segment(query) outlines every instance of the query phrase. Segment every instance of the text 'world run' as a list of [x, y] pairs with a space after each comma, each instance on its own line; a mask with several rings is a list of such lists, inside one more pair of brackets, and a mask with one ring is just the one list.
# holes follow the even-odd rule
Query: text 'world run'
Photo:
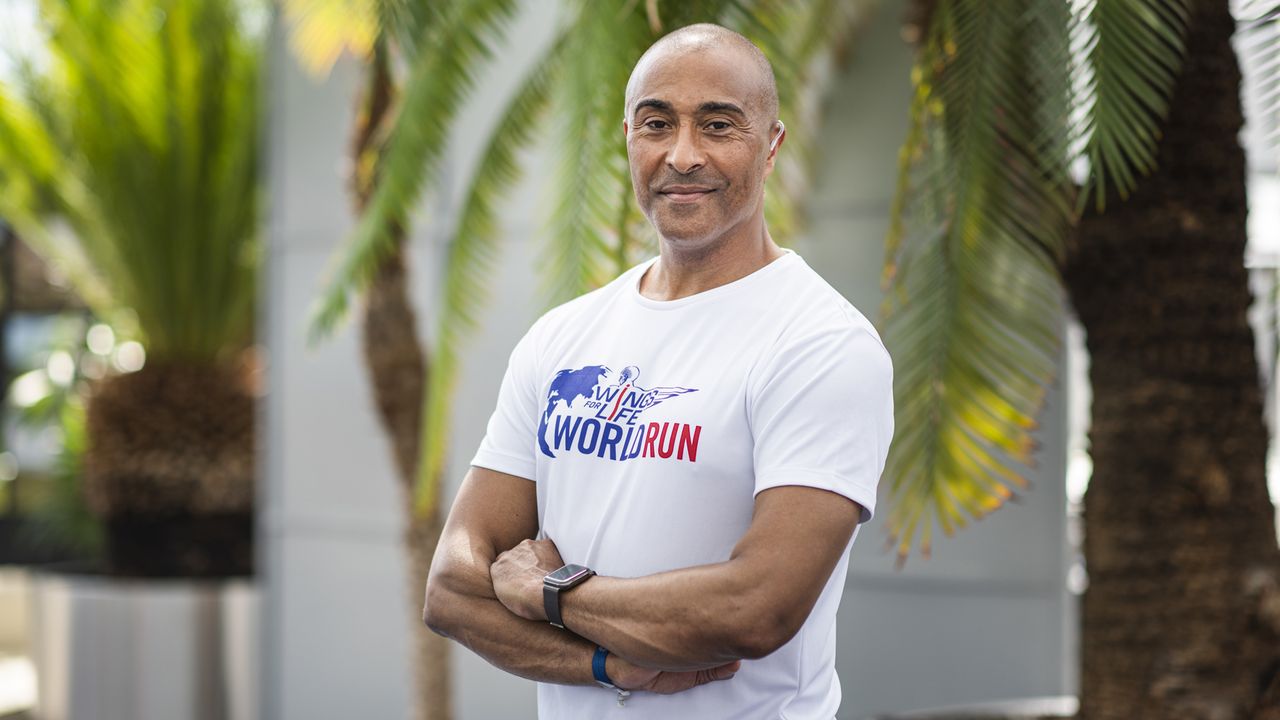
[[555, 419], [554, 444], [555, 449], [574, 451], [603, 458], [608, 454], [608, 459], [622, 461], [637, 457], [675, 458], [695, 463], [701, 427], [675, 422], [655, 422], [625, 427], [617, 423], [579, 416], [560, 416]]

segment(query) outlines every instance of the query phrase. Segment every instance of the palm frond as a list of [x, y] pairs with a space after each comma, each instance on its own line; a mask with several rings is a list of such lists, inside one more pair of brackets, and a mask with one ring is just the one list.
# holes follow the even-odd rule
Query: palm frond
[[477, 327], [479, 312], [489, 303], [489, 280], [493, 275], [498, 253], [496, 205], [503, 195], [522, 175], [516, 154], [533, 139], [550, 104], [553, 79], [561, 69], [565, 44], [562, 36], [536, 65], [502, 113], [477, 166], [444, 267], [444, 294], [437, 317], [438, 333], [430, 357], [422, 427], [421, 458], [415, 492], [415, 512], [424, 517], [432, 513], [439, 503], [439, 480], [444, 462], [460, 354], [467, 334]]
[[326, 76], [343, 53], [349, 53], [362, 59], [372, 55], [374, 43], [381, 26], [379, 15], [380, 3], [376, 0], [281, 0], [284, 21], [288, 27], [288, 42], [294, 56], [298, 58], [304, 69], [314, 77]]
[[1111, 188], [1123, 199], [1136, 187], [1139, 177], [1150, 172], [1154, 166], [1160, 123], [1166, 115], [1174, 83], [1183, 59], [1188, 10], [1185, 0], [1090, 0], [1081, 6], [1070, 33], [1077, 52], [1088, 58], [1077, 73], [1076, 84], [1083, 101], [1083, 113], [1076, 132], [1084, 141], [1091, 172], [1080, 202], [1093, 194], [1097, 208], [1101, 210]]
[[87, 193], [74, 175], [62, 176], [59, 143], [51, 134], [51, 128], [28, 101], [15, 96], [12, 89], [0, 82], [0, 214], [38, 254], [55, 262], [87, 305], [101, 317], [111, 316], [115, 307], [107, 287], [81, 246], [66, 232], [65, 223], [60, 233], [48, 219], [59, 215], [78, 221], [80, 231], [85, 234], [101, 232], [100, 222], [83, 217], [91, 212]]
[[1270, 164], [1273, 169], [1280, 164], [1280, 4], [1272, 0], [1243, 0], [1237, 13], [1238, 27], [1235, 37], [1240, 55], [1247, 124], [1259, 128], [1263, 146], [1270, 154]]
[[846, 50], [858, 26], [867, 15], [872, 3], [861, 0], [817, 0], [802, 3], [767, 0], [754, 2], [729, 2], [720, 18], [722, 24], [739, 31], [761, 48], [774, 68], [779, 98], [779, 115], [787, 127], [786, 149], [775, 158], [775, 175], [771, 179], [765, 207], [767, 224], [775, 240], [788, 245], [803, 229], [803, 198], [808, 195], [809, 184], [818, 156], [813, 140], [819, 130], [827, 77], [835, 63]]
[[405, 58], [417, 57], [420, 49], [433, 41], [432, 26], [449, 15], [454, 0], [281, 0], [284, 21], [288, 30], [288, 44], [305, 71], [314, 77], [325, 77], [344, 53], [362, 60], [372, 57], [378, 42], [387, 42], [397, 48]]
[[1056, 367], [1061, 296], [1056, 270], [1072, 219], [1067, 171], [1069, 157], [1059, 135], [1044, 132], [1045, 110], [1063, 106], [1069, 85], [1064, 14], [1035, 13], [1031, 2], [986, 3], [980, 0], [939, 2], [915, 70], [912, 127], [901, 159], [907, 168], [895, 205], [906, 218], [891, 235], [891, 252], [884, 338], [895, 359], [895, 439], [885, 473], [893, 500], [887, 523], [901, 563], [918, 536], [923, 553], [928, 556], [934, 518], [947, 534], [1005, 502], [1025, 480], [1012, 466], [1030, 464], [1035, 420]]
[[645, 11], [638, 7], [622, 17], [612, 3], [578, 2], [566, 43], [566, 59], [556, 87], [556, 115], [565, 121], [557, 128], [560, 145], [560, 187], [553, 216], [550, 247], [543, 259], [540, 292], [554, 306], [605, 284], [619, 269], [611, 235], [616, 216], [615, 202], [629, 181], [625, 144], [621, 129], [625, 87], [632, 67], [653, 39]]
[[351, 237], [336, 254], [333, 272], [314, 309], [309, 322], [309, 341], [313, 345], [333, 332], [346, 315], [352, 297], [366, 287], [379, 264], [394, 245], [391, 227], [405, 226], [409, 210], [436, 175], [453, 118], [473, 85], [481, 62], [491, 56], [492, 47], [515, 10], [515, 0], [461, 0], [448, 6], [449, 14], [440, 17], [432, 35], [413, 62], [386, 148], [381, 155], [378, 185]]
[[16, 86], [0, 91], [0, 182], [5, 184], [0, 209], [37, 250], [68, 271], [77, 291], [102, 314], [126, 307], [134, 316], [151, 357], [209, 360], [250, 340], [256, 282], [258, 185], [256, 178], [258, 95], [261, 37], [247, 35], [236, 10], [227, 0], [123, 0], [107, 3], [45, 1], [41, 7], [52, 58], [46, 69], [22, 71]]
[[416, 58], [434, 39], [432, 28], [440, 23], [453, 12], [450, 7], [461, 0], [378, 0], [380, 26], [393, 46], [398, 49], [403, 57], [409, 59]]

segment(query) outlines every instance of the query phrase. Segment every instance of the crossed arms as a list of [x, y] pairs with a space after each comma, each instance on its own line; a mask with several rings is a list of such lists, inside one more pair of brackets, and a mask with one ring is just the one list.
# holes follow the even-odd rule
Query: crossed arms
[[533, 541], [538, 529], [535, 483], [526, 479], [474, 466], [464, 480], [444, 528], [429, 574], [422, 619], [433, 631], [456, 640], [499, 668], [526, 678], [549, 683], [592, 685], [591, 660], [597, 644], [611, 650], [606, 671], [619, 687], [669, 693], [732, 675], [739, 660], [765, 657], [790, 640], [808, 617], [860, 518], [859, 504], [838, 494], [811, 487], [781, 486], [757, 494], [751, 524], [726, 561], [633, 578], [593, 577], [560, 598], [566, 632], [547, 624], [542, 607], [542, 577], [564, 563], [550, 540]]

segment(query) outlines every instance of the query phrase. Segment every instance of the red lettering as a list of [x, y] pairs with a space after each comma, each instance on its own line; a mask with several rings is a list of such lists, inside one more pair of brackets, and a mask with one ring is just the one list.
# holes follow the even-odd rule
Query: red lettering
[[682, 428], [677, 459], [683, 459], [686, 449], [688, 450], [689, 462], [696, 462], [697, 447], [701, 429], [701, 426], [693, 426], [692, 435], [688, 424], [683, 424]]
[[[663, 423], [660, 436], [657, 447], [659, 456], [663, 458], [670, 458], [675, 448], [676, 434], [676, 430], [675, 423]], [[668, 427], [670, 424], [670, 433], [668, 433]]]
[[651, 457], [655, 456], [654, 443], [658, 436], [659, 430], [656, 423], [649, 423], [646, 428], [646, 432], [642, 457]]

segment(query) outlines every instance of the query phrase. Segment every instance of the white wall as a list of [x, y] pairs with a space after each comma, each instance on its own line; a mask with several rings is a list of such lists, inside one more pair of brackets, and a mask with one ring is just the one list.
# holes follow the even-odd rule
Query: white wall
[[325, 83], [317, 85], [303, 75], [281, 45], [278, 25], [274, 33], [270, 67], [268, 258], [264, 282], [266, 306], [261, 338], [268, 351], [268, 391], [262, 424], [263, 474], [260, 484], [259, 573], [263, 581], [263, 718], [401, 717], [408, 700], [407, 638], [409, 616], [404, 603], [400, 516], [388, 447], [378, 428], [355, 334], [349, 329], [311, 353], [304, 345], [305, 320], [335, 245], [351, 228], [350, 202], [340, 176], [357, 78], [353, 66], [340, 63]]
[[[264, 596], [264, 717], [287, 720], [317, 717], [407, 717], [409, 710], [408, 632], [425, 632], [405, 603], [400, 511], [386, 443], [377, 425], [353, 327], [312, 353], [303, 348], [304, 321], [330, 256], [353, 224], [340, 173], [358, 78], [354, 66], [343, 62], [326, 81], [312, 81], [299, 72], [277, 29], [271, 65], [269, 152], [272, 200], [262, 339], [270, 355], [270, 389], [264, 408], [264, 470], [260, 527]], [[844, 717], [1001, 697], [1074, 691], [1074, 618], [1065, 584], [1062, 402], [1053, 394], [1042, 427], [1044, 451], [1024, 506], [1012, 506], [948, 539], [938, 538], [931, 561], [913, 558], [904, 572], [894, 572], [891, 555], [880, 554], [880, 527], [864, 528], [853, 555], [840, 621], [840, 671], [845, 691]], [[861, 37], [848, 72], [840, 76], [828, 110], [809, 237], [794, 247], [869, 317], [878, 305], [877, 283], [897, 149], [905, 129], [910, 56], [897, 36], [898, 3], [888, 2]], [[510, 349], [538, 313], [533, 268], [545, 233], [546, 172], [535, 172], [513, 192], [503, 212], [504, 262], [493, 282], [495, 302], [466, 352], [453, 422], [450, 497], [483, 433]], [[551, 3], [530, 1], [459, 125], [442, 191], [424, 202], [415, 230], [414, 289], [424, 333], [429, 331], [438, 253], [458, 202], [458, 190], [503, 96], [552, 32]], [[456, 649], [455, 701], [460, 719], [534, 717], [533, 686]], [[551, 167], [545, 146], [530, 154], [528, 167]]]

